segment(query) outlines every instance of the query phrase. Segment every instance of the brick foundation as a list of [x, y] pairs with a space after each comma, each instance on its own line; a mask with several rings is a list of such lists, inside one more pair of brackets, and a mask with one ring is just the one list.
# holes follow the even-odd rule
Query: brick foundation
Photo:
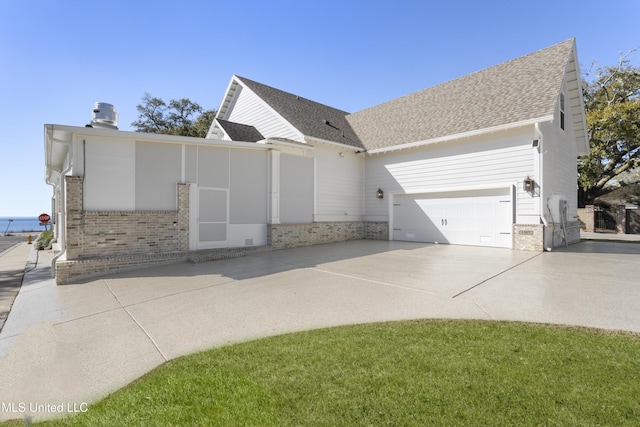
[[189, 246], [189, 184], [177, 183], [177, 211], [132, 211], [100, 212], [83, 210], [83, 176], [66, 176], [65, 180], [66, 188], [66, 208], [65, 223], [66, 259], [56, 262], [55, 272], [57, 284], [66, 283], [70, 280], [82, 277], [88, 277], [138, 266], [148, 266], [185, 259]]
[[541, 224], [513, 224], [512, 230], [513, 232], [512, 248], [515, 250], [526, 251], [535, 251], [542, 252], [544, 249], [544, 226]]
[[[513, 224], [513, 249], [525, 251], [543, 251], [546, 249], [564, 247], [565, 244], [564, 235], [561, 224], [552, 224], [545, 226], [542, 224]], [[580, 233], [581, 225], [580, 221], [574, 221], [566, 224], [565, 228], [567, 244], [572, 244], [580, 242]]]
[[388, 240], [389, 235], [387, 222], [370, 222], [356, 221], [354, 222], [327, 222], [292, 224], [272, 224], [268, 225], [268, 244], [273, 249], [281, 249], [354, 240], [366, 239], [371, 240]]
[[[189, 184], [177, 183], [177, 211], [132, 211], [100, 212], [83, 210], [83, 176], [66, 176], [66, 259], [57, 261], [55, 267], [56, 283], [61, 284], [121, 271], [192, 260], [209, 260], [235, 256], [238, 252], [265, 248], [253, 248], [189, 251]], [[268, 226], [268, 241], [271, 249], [279, 249], [360, 239], [385, 240], [389, 238], [388, 222], [356, 222], [332, 222], [301, 224], [281, 224]]]
[[248, 252], [265, 251], [267, 247], [251, 247], [249, 248], [230, 248], [205, 250], [173, 252], [150, 254], [138, 254], [104, 257], [88, 258], [84, 259], [60, 261], [56, 263], [55, 270], [56, 284], [61, 285], [76, 282], [83, 279], [88, 279], [114, 273], [134, 270], [156, 266], [168, 265], [188, 261], [196, 263], [244, 256]]
[[365, 239], [370, 240], [389, 240], [389, 222], [364, 222], [365, 231]]

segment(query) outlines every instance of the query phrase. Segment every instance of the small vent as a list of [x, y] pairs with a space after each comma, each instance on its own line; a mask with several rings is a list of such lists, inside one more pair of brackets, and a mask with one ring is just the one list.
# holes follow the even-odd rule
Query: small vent
[[245, 246], [253, 246], [254, 244], [254, 239], [245, 239]]

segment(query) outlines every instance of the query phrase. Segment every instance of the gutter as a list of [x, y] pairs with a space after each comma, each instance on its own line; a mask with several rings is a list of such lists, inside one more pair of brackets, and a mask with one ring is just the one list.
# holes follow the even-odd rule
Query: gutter
[[61, 208], [57, 219], [60, 221], [60, 225], [58, 228], [59, 235], [58, 238], [58, 242], [61, 248], [61, 250], [58, 254], [54, 256], [51, 263], [52, 272], [55, 278], [55, 265], [58, 259], [62, 257], [63, 255], [66, 256], [66, 225], [65, 227], [66, 219], [66, 184], [64, 178], [71, 169], [71, 162], [69, 162], [69, 166], [60, 173], [61, 189], [60, 195], [63, 200], [58, 202], [60, 207], [61, 202], [64, 202], [64, 208]]

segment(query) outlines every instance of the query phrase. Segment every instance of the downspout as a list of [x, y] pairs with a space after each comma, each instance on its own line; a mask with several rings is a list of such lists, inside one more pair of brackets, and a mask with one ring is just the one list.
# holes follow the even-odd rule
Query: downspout
[[60, 210], [59, 217], [60, 222], [59, 233], [60, 235], [58, 241], [61, 247], [61, 251], [55, 256], [53, 258], [51, 262], [51, 266], [54, 276], [55, 274], [55, 265], [58, 259], [64, 255], [66, 255], [66, 183], [65, 179], [66, 174], [70, 171], [72, 166], [70, 161], [69, 164], [60, 174], [61, 191], [60, 194], [62, 199], [59, 204], [61, 208]]
[[[59, 204], [60, 212], [56, 219], [60, 221], [60, 225], [58, 228], [59, 234], [58, 239], [61, 249], [59, 253], [53, 257], [51, 264], [52, 272], [55, 277], [55, 265], [58, 259], [65, 255], [66, 255], [66, 184], [65, 177], [72, 167], [71, 156], [69, 156], [69, 150], [67, 150], [68, 159], [69, 159], [67, 167], [60, 172], [60, 185], [61, 187]], [[62, 141], [58, 140], [56, 141], [64, 143], [69, 147], [71, 146], [71, 141]]]

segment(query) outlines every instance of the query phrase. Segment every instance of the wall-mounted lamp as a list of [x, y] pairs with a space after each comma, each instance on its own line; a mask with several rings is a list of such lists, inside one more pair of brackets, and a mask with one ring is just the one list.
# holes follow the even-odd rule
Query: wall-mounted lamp
[[535, 187], [535, 183], [534, 180], [529, 177], [527, 177], [523, 182], [523, 184], [524, 190], [531, 193], [534, 192]]
[[384, 197], [384, 193], [382, 189], [379, 188], [376, 193], [376, 197], [379, 199], [382, 199]]
[[532, 147], [535, 148], [539, 146], [539, 139], [534, 139], [532, 142]]

